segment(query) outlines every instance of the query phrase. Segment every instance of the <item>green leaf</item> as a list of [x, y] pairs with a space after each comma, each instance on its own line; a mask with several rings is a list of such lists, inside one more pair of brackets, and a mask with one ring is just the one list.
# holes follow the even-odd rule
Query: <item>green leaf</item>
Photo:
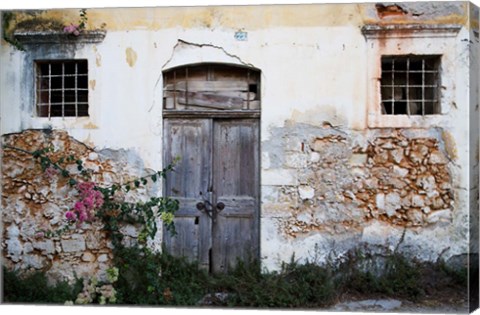
[[152, 181], [155, 182], [157, 181], [157, 175], [155, 174], [151, 176]]
[[140, 182], [137, 180], [135, 180], [134, 183], [135, 187], [139, 188], [138, 187], [140, 186]]
[[141, 179], [143, 185], [147, 185], [147, 180], [144, 178]]
[[71, 178], [70, 178], [68, 183], [69, 183], [70, 186], [73, 186], [77, 184], [77, 181], [75, 179]]

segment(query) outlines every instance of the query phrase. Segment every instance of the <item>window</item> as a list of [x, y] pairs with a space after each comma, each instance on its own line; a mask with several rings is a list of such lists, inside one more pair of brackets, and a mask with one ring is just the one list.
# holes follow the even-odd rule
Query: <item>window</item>
[[440, 80], [439, 76], [440, 62], [440, 56], [436, 55], [431, 56], [425, 55], [410, 55], [408, 56], [383, 56], [381, 62], [381, 92], [382, 114], [391, 115], [430, 115], [440, 113], [439, 98], [439, 94]]
[[177, 67], [164, 72], [164, 109], [169, 110], [186, 111], [190, 110], [205, 111], [222, 111], [227, 110], [248, 111], [260, 109], [260, 71], [257, 69], [234, 65], [224, 64], [204, 63]]
[[40, 117], [77, 117], [88, 116], [88, 64], [87, 60], [48, 60], [46, 61], [36, 61], [36, 99], [37, 115]]

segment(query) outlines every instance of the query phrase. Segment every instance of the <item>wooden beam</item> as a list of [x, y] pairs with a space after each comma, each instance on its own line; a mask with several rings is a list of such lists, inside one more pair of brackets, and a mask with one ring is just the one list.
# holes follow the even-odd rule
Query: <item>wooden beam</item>
[[188, 92], [199, 92], [206, 91], [210, 92], [231, 91], [236, 91], [249, 92], [249, 84], [244, 81], [215, 81], [191, 80], [187, 81], [178, 81], [173, 84], [167, 84], [163, 90], [170, 91], [176, 90], [179, 91], [186, 91], [188, 87]]

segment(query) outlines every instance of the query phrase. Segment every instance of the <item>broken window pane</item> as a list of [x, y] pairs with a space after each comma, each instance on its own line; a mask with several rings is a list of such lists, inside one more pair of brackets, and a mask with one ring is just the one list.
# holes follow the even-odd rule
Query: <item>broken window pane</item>
[[87, 60], [49, 60], [45, 61], [37, 61], [36, 66], [37, 86], [36, 84], [37, 94], [37, 115], [40, 117], [75, 117], [88, 116], [88, 64]]
[[382, 71], [381, 82], [381, 92], [382, 114], [391, 115], [431, 115], [440, 113], [439, 98], [439, 89], [440, 85], [439, 78], [441, 56], [435, 55], [411, 55], [407, 56], [383, 56], [381, 62]]
[[204, 110], [208, 111], [237, 110], [260, 110], [260, 72], [256, 69], [240, 66], [210, 63], [183, 66], [164, 72], [164, 109], [185, 111]]

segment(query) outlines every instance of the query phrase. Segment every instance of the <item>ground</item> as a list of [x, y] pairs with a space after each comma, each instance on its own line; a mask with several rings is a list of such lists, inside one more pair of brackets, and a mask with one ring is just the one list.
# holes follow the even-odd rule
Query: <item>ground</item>
[[468, 301], [465, 295], [464, 291], [455, 286], [447, 286], [440, 290], [436, 290], [415, 301], [379, 295], [359, 294], [345, 294], [340, 297], [338, 302], [330, 309], [333, 311], [356, 312], [391, 312], [414, 313], [438, 313], [442, 314], [451, 313], [457, 314], [462, 313], [468, 313]]

